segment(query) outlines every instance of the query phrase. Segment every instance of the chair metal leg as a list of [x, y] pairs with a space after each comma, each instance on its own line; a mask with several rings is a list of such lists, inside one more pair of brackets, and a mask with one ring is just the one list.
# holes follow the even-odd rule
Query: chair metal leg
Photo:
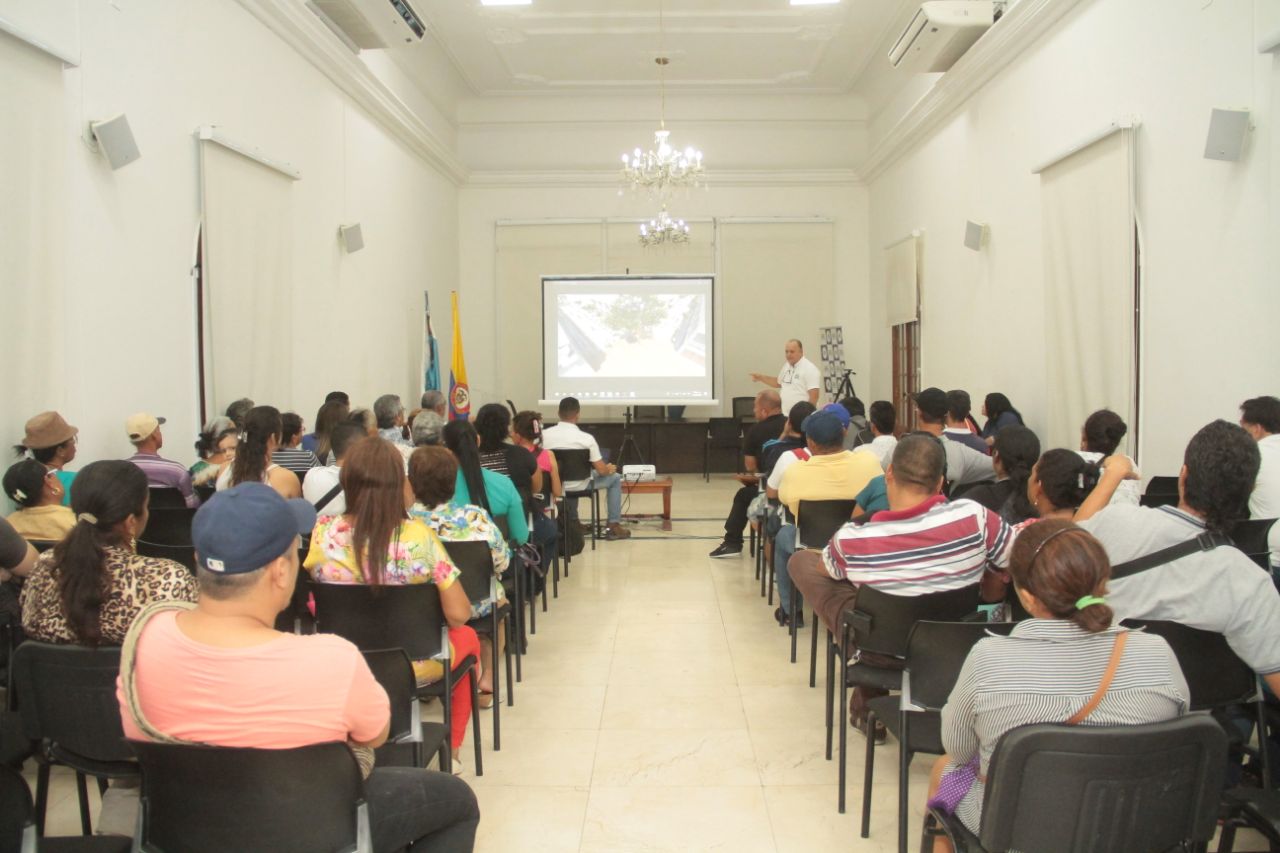
[[517, 681], [522, 679], [522, 647], [525, 641], [523, 624], [524, 616], [524, 603], [525, 585], [528, 575], [521, 571], [521, 561], [517, 559], [514, 574], [515, 583], [514, 606], [510, 612], [508, 620], [510, 624], [508, 631], [508, 657], [507, 661], [508, 671], [508, 682], [511, 683], [510, 672], [512, 663], [510, 655], [514, 650], [515, 660], [515, 676]]
[[106, 793], [109, 787], [108, 780], [104, 777], [96, 777], [100, 797]]
[[[491, 660], [485, 663], [490, 666], [492, 686], [493, 740], [495, 752], [501, 750], [500, 719], [502, 699], [501, 692], [501, 672], [499, 668], [499, 654], [498, 650], [500, 625], [497, 615], [497, 604], [495, 603], [491, 612]], [[477, 705], [475, 720], [479, 719]]]
[[[512, 647], [513, 643], [512, 636], [512, 621], [508, 618], [504, 627], [507, 633], [504, 649], [507, 689], [507, 704], [509, 708], [514, 705], [513, 657], [515, 657]], [[516, 650], [518, 653], [518, 644]]]
[[88, 836], [92, 834], [92, 830], [90, 818], [86, 777], [84, 773], [76, 772], [76, 782], [82, 831], [82, 835]]
[[829, 762], [832, 758], [833, 742], [833, 719], [835, 664], [835, 653], [832, 636], [828, 630], [827, 636], [826, 661], [826, 680], [825, 684], [826, 702], [826, 730], [825, 757]]
[[[907, 712], [899, 711], [901, 739], [899, 746], [898, 849], [900, 853], [907, 853], [908, 829], [908, 802], [909, 798], [908, 777], [912, 754], [909, 749], [910, 739], [908, 725]], [[868, 742], [874, 744], [874, 727], [868, 727]]]
[[530, 599], [528, 612], [529, 614], [529, 635], [536, 635], [537, 605], [537, 599], [535, 597]]
[[848, 682], [844, 672], [840, 672], [841, 690], [841, 700], [839, 709], [832, 709], [838, 712], [838, 717], [840, 721], [838, 742], [839, 746], [838, 769], [838, 812], [844, 815], [846, 806], [847, 749], [847, 736], [849, 724], [845, 716], [845, 709], [848, 704]]
[[[472, 698], [472, 725], [475, 765], [476, 765], [476, 777], [483, 776], [482, 749], [478, 698], [479, 694], [478, 687], [478, 663], [472, 666], [468, 673]], [[498, 705], [495, 701], [495, 710]]]
[[767, 574], [768, 578], [767, 585], [767, 604], [773, 606], [773, 598], [775, 579], [774, 575], [775, 571], [772, 557], [773, 553], [766, 553]]
[[816, 611], [811, 611], [812, 623], [811, 639], [810, 660], [809, 683], [810, 688], [816, 688], [816, 670], [817, 658], [816, 658], [818, 638], [818, 628], [819, 618]]
[[446, 732], [444, 743], [450, 748], [442, 770], [449, 774], [452, 770], [452, 718], [451, 714], [452, 700], [452, 672], [449, 665], [451, 661], [445, 661], [443, 677], [443, 692], [441, 698], [444, 725]]
[[50, 766], [46, 761], [41, 760], [38, 765], [35, 810], [35, 817], [38, 836], [44, 836], [44, 830], [49, 788]]
[[796, 618], [797, 612], [803, 612], [802, 605], [798, 610], [797, 603], [799, 597], [797, 589], [793, 588], [789, 609], [789, 615], [790, 653], [790, 663], [795, 664], [797, 656], [797, 638], [798, 634], [796, 622]]
[[598, 520], [598, 490], [593, 488], [591, 491], [591, 549], [595, 552], [597, 545], [597, 537], [599, 521]]
[[[860, 835], [863, 839], [869, 837], [872, 786], [874, 774], [874, 738], [866, 738], [863, 791]], [[874, 712], [868, 712], [868, 731], [874, 731], [876, 717]]]
[[[558, 584], [560, 577], [560, 557], [558, 551], [556, 555], [553, 559], [552, 566], [552, 584], [553, 592], [552, 597], [558, 599]], [[544, 583], [544, 597], [545, 595], [545, 581]]]

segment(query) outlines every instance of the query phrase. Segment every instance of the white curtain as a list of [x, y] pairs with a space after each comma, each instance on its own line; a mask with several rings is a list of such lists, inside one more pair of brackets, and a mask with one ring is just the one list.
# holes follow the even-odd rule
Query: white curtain
[[891, 327], [918, 320], [918, 239], [912, 235], [886, 248], [887, 298], [887, 325]]
[[210, 413], [221, 413], [234, 400], [248, 396], [260, 404], [285, 405], [292, 397], [290, 386], [294, 308], [292, 178], [210, 141], [201, 142], [205, 349], [205, 381]]
[[1135, 300], [1136, 284], [1132, 130], [1122, 129], [1051, 165], [1040, 172], [1045, 274], [1045, 311], [1047, 435], [1041, 437], [1045, 447], [1077, 447], [1084, 418], [1101, 407], [1115, 410], [1130, 426], [1129, 447], [1136, 447], [1135, 423], [1136, 367]]

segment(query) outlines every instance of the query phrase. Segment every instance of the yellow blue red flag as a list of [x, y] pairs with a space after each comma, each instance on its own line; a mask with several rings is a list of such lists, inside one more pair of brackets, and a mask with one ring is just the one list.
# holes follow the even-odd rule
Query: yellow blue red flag
[[464, 358], [458, 304], [458, 296], [456, 292], [451, 292], [453, 324], [452, 358], [451, 365], [449, 399], [449, 415], [451, 420], [467, 420], [470, 410], [470, 398]]

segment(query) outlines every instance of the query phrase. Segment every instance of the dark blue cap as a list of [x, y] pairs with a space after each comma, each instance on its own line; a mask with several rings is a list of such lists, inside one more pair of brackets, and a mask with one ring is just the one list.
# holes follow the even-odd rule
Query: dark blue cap
[[837, 403], [830, 403], [823, 407], [820, 411], [834, 415], [840, 422], [843, 428], [847, 429], [850, 425], [851, 421], [851, 416], [847, 409], [843, 406]]
[[250, 482], [217, 493], [196, 512], [192, 525], [192, 541], [199, 565], [206, 570], [221, 574], [240, 574], [260, 569], [289, 551], [295, 536], [308, 536], [315, 523], [317, 514], [309, 502], [301, 499], [286, 500], [266, 484]]
[[819, 411], [812, 414], [805, 420], [803, 425], [805, 436], [818, 446], [829, 447], [841, 443], [845, 430], [844, 426], [836, 415], [825, 411]]

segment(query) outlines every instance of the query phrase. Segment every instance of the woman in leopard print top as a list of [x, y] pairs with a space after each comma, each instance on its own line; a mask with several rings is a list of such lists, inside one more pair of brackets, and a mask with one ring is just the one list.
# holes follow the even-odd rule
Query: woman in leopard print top
[[167, 600], [195, 601], [198, 593], [195, 579], [183, 565], [170, 560], [137, 556], [132, 543], [146, 526], [149, 491], [145, 474], [138, 467], [127, 461], [110, 460], [92, 463], [78, 473], [71, 500], [78, 522], [56, 547], [42, 555], [24, 586], [21, 597], [23, 629], [30, 638], [47, 642], [89, 645], [119, 645], [136, 615], [151, 602]]

